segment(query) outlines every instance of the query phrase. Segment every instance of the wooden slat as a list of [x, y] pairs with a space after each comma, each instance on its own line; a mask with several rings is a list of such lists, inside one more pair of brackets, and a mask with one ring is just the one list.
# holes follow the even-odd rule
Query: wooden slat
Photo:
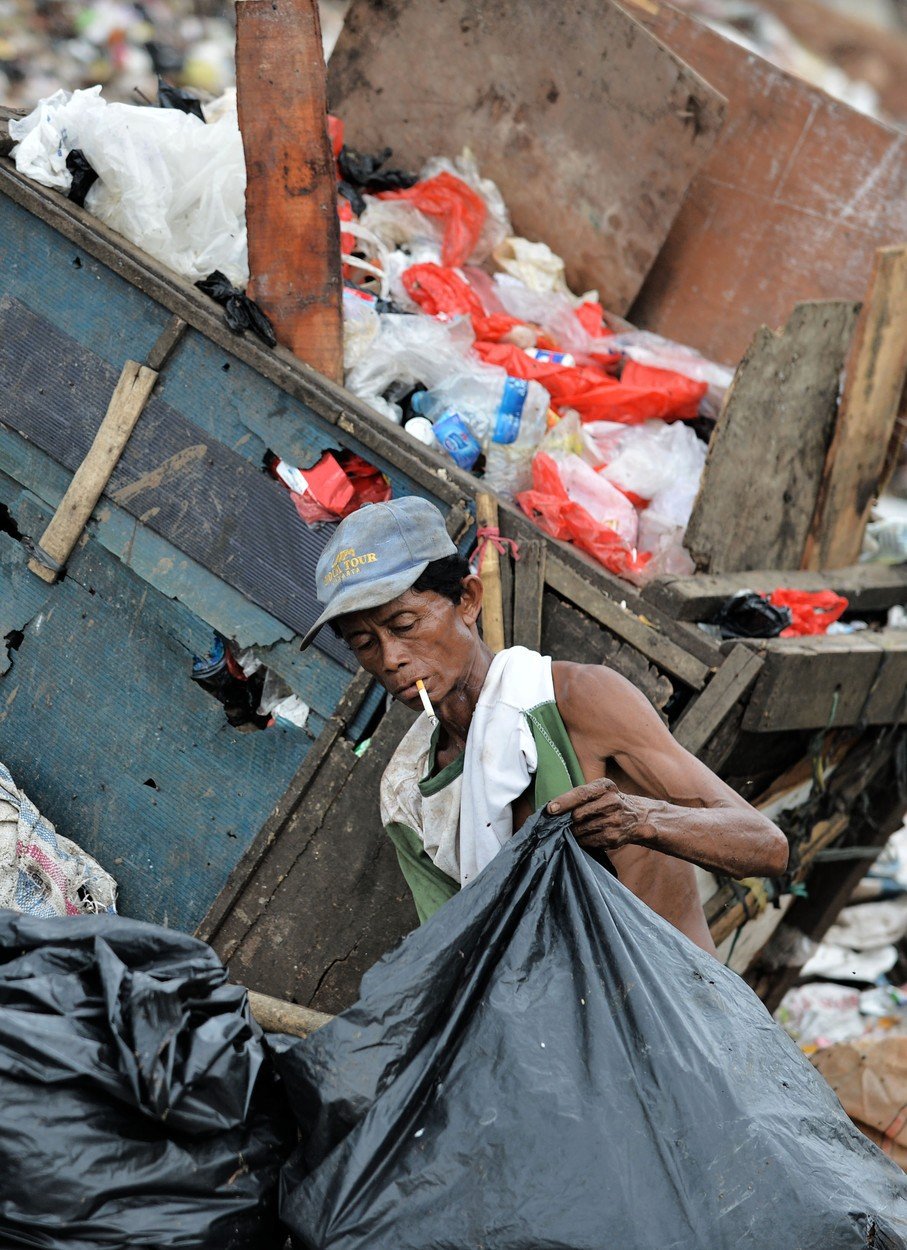
[[673, 737], [692, 754], [698, 754], [707, 743], [729, 713], [755, 681], [764, 662], [763, 656], [740, 643], [730, 653], [700, 695], [689, 706], [673, 728]]
[[576, 0], [554, 16], [545, 0], [447, 0], [443, 5], [434, 0], [354, 0], [329, 63], [330, 109], [345, 119], [348, 143], [366, 152], [392, 146], [395, 164], [417, 169], [433, 155], [455, 156], [468, 145], [485, 175], [497, 181], [512, 217], [514, 232], [546, 242], [567, 261], [567, 278], [575, 291], [600, 288], [608, 308], [621, 313], [629, 306], [658, 251], [690, 181], [712, 147], [723, 116], [723, 98], [614, 5], [596, 0]]
[[543, 594], [545, 582], [546, 548], [543, 540], [522, 542], [514, 569], [513, 643], [537, 651], [541, 647]]
[[330, 379], [342, 381], [342, 336], [340, 246], [333, 157], [326, 127], [325, 76], [317, 0], [242, 0], [236, 6], [237, 27], [236, 60], [238, 114], [247, 166], [246, 210], [251, 278], [249, 291], [271, 319], [278, 341]]
[[890, 630], [875, 634], [864, 633], [791, 639], [774, 639], [761, 643], [766, 661], [753, 692], [743, 723], [744, 729], [754, 732], [853, 726], [861, 723], [882, 724], [906, 720], [905, 693], [907, 686], [907, 631]]
[[804, 569], [827, 569], [851, 564], [859, 557], [869, 513], [877, 495], [907, 375], [907, 245], [879, 250], [847, 363], [844, 388], [833, 436], [826, 458], [821, 487], [803, 561]]
[[684, 541], [699, 569], [716, 573], [765, 568], [799, 568], [814, 509], [837, 403], [839, 380], [856, 316], [856, 306], [841, 300], [799, 304], [784, 329], [777, 332], [761, 327], [737, 370], [712, 439], [698, 494]]
[[47, 583], [53, 583], [62, 571], [109, 481], [151, 393], [158, 376], [157, 372], [132, 361], [126, 361], [104, 417], [87, 454], [75, 472], [71, 482], [53, 518], [41, 537], [38, 549], [29, 562], [29, 569]]
[[651, 583], [643, 592], [644, 597], [681, 621], [707, 621], [730, 596], [744, 588], [767, 594], [780, 587], [812, 591], [830, 589], [847, 598], [851, 609], [856, 612], [878, 612], [907, 601], [907, 569], [876, 564], [858, 564], [845, 568], [819, 572], [799, 570], [754, 570], [745, 572], [660, 579]]
[[689, 653], [646, 620], [621, 607], [620, 603], [604, 595], [560, 559], [549, 554], [546, 563], [545, 576], [547, 584], [618, 636], [629, 642], [639, 651], [659, 666], [695, 689], [703, 688], [710, 671], [709, 666]]
[[694, 179], [659, 257], [630, 314], [633, 322], [688, 344], [727, 364], [737, 364], [759, 324], [782, 325], [798, 300], [833, 298], [862, 299], [877, 248], [902, 244], [907, 238], [907, 136], [864, 115], [749, 52], [663, 0], [621, 0], [624, 8], [728, 98], [727, 120], [704, 167]]

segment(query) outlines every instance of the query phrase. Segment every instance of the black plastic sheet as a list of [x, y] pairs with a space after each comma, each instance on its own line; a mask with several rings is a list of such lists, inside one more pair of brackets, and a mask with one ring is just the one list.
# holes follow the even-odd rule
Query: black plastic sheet
[[277, 1172], [290, 1147], [290, 1127], [242, 988], [228, 984], [225, 971], [211, 949], [195, 939], [159, 927], [107, 916], [44, 920], [0, 910], [0, 1246], [88, 1250], [98, 1247], [149, 1247], [188, 1250], [277, 1250], [285, 1241], [277, 1226]]
[[474, 881], [365, 976], [359, 1003], [278, 1059], [304, 1142], [283, 1171], [280, 1211], [302, 1246], [348, 1250], [768, 1250], [893, 1250], [907, 1245], [907, 1178], [855, 1129], [826, 1084], [740, 979], [672, 929], [580, 850], [561, 818], [531, 821]]

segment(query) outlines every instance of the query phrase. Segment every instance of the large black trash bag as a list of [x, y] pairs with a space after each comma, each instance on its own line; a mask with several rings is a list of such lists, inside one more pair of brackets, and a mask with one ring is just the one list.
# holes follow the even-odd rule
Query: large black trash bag
[[277, 1231], [277, 1176], [290, 1147], [287, 1120], [242, 988], [228, 984], [225, 971], [210, 947], [186, 935], [108, 915], [45, 920], [0, 910], [0, 1246], [77, 1250], [126, 1246], [192, 1250], [276, 1250], [285, 1239]]
[[359, 1002], [277, 1060], [303, 1131], [303, 1143], [283, 1171], [280, 1213], [302, 1247], [336, 1250], [687, 1250], [893, 1250], [907, 1246], [907, 1179], [851, 1124], [832, 1092], [740, 979], [672, 929], [578, 848], [565, 817], [532, 820], [473, 882], [365, 976]]

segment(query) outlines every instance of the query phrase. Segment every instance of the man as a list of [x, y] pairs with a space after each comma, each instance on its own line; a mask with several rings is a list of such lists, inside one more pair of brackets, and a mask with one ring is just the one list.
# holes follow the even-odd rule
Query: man
[[606, 855], [621, 881], [647, 904], [708, 952], [715, 952], [699, 899], [694, 864], [733, 877], [780, 875], [787, 867], [788, 845], [782, 832], [675, 742], [648, 701], [631, 683], [606, 667], [555, 661], [517, 646], [494, 656], [478, 634], [483, 587], [448, 537], [440, 511], [422, 499], [409, 497], [362, 508], [341, 523], [318, 561], [317, 595], [325, 607], [303, 646], [328, 622], [347, 642], [362, 666], [395, 698], [416, 712], [424, 709], [416, 682], [423, 683], [438, 724], [423, 713], [402, 741], [382, 780], [382, 814], [422, 922], [477, 874], [534, 810], [547, 803], [550, 812], [571, 811], [577, 841], [590, 852]]

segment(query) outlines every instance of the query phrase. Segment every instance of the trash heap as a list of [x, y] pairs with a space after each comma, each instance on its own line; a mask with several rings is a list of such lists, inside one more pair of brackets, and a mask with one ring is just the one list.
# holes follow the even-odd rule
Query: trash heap
[[[681, 543], [704, 464], [707, 436], [732, 373], [690, 349], [635, 328], [608, 313], [597, 292], [572, 293], [566, 285], [563, 261], [545, 244], [513, 236], [505, 203], [494, 183], [481, 175], [469, 154], [432, 160], [418, 175], [387, 168], [390, 151], [367, 157], [344, 146], [342, 123], [330, 119], [337, 166], [344, 288], [346, 387], [412, 436], [483, 479], [491, 490], [515, 501], [547, 534], [575, 543], [613, 572], [639, 583], [657, 574], [693, 571]], [[245, 168], [233, 92], [201, 108], [195, 101], [161, 91], [161, 109], [107, 103], [98, 88], [57, 93], [10, 127], [17, 169], [43, 184], [65, 192], [168, 267], [197, 282], [216, 272], [241, 289], [249, 278], [244, 212]]]
[[133, 99], [154, 95], [159, 74], [180, 85], [218, 95], [234, 82], [232, 6], [209, 0], [145, 0], [136, 4], [113, 0], [94, 0], [86, 5], [57, 0], [2, 0], [0, 7], [0, 102], [13, 107], [28, 107], [60, 87], [72, 90], [100, 83], [109, 99]]
[[613, 572], [639, 583], [658, 573], [693, 572], [682, 541], [705, 461], [707, 437], [733, 373], [686, 347], [635, 328], [607, 311], [598, 292], [572, 293], [565, 280], [564, 263], [546, 244], [514, 236], [505, 204], [495, 183], [482, 176], [468, 151], [454, 160], [435, 157], [416, 175], [387, 168], [390, 151], [367, 157], [344, 146], [342, 122], [330, 119], [338, 174], [344, 279], [345, 379], [347, 388], [409, 434], [480, 477], [497, 494], [514, 500], [547, 534], [573, 542]]

